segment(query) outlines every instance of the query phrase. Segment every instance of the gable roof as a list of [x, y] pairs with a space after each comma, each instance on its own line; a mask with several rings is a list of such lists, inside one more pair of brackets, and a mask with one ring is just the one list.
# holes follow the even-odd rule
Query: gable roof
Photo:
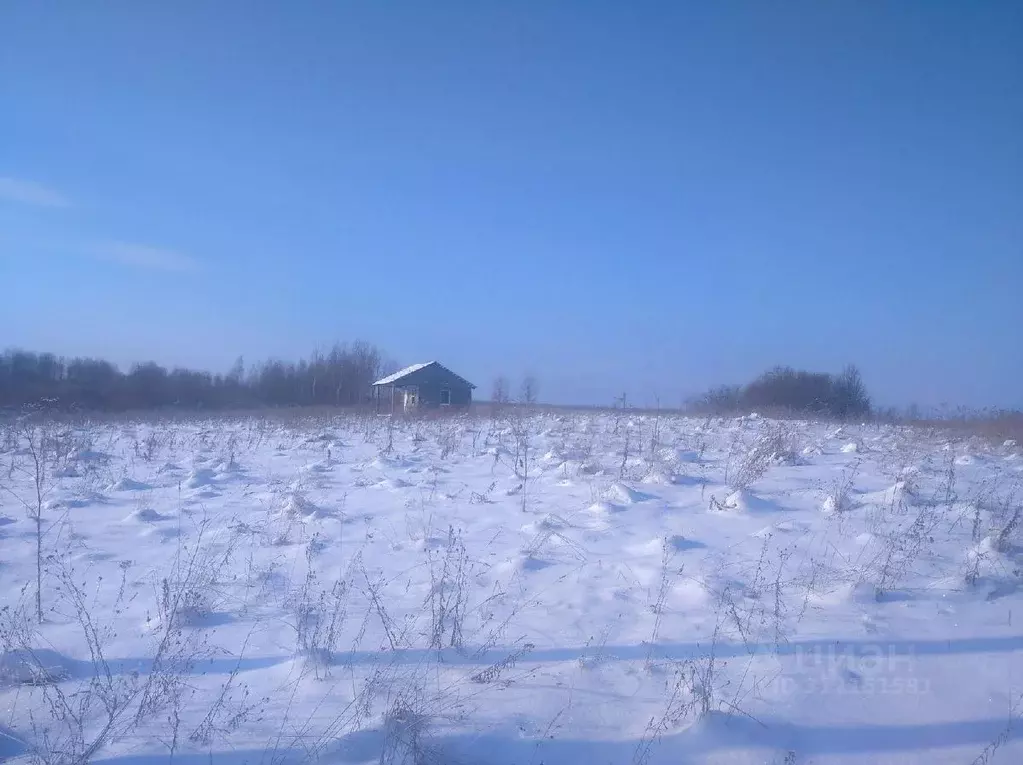
[[471, 388], [476, 388], [476, 386], [435, 361], [430, 361], [411, 365], [381, 379], [373, 383], [374, 386], [391, 385], [395, 384], [421, 370], [428, 367], [435, 366], [443, 370], [449, 374], [463, 382]]

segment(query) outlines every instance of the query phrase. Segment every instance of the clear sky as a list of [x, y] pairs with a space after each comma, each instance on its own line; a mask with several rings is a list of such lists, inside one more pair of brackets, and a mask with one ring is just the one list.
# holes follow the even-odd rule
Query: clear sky
[[402, 364], [436, 358], [489, 391], [492, 377], [534, 371], [546, 401], [605, 403], [625, 388], [636, 402], [677, 401], [714, 383], [742, 382], [778, 362], [828, 372], [856, 361], [877, 401], [1023, 406], [1023, 2], [888, 2], [311, 2], [14, 2], [0, 6], [0, 345], [226, 370], [236, 356], [297, 358], [336, 339], [369, 339]]

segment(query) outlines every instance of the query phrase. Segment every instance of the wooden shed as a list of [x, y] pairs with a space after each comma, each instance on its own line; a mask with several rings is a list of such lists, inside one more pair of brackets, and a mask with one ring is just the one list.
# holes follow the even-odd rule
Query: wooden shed
[[472, 400], [472, 391], [476, 386], [435, 361], [411, 365], [373, 383], [377, 411], [384, 409], [392, 413], [399, 411], [407, 413], [422, 410], [468, 408]]

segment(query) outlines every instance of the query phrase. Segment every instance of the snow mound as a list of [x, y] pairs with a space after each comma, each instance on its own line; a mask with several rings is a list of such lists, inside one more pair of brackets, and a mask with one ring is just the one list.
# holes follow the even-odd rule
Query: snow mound
[[74, 458], [76, 461], [87, 462], [106, 462], [112, 459], [111, 455], [97, 451], [88, 449], [84, 449], [77, 452]]
[[321, 460], [306, 465], [300, 468], [301, 472], [316, 473], [323, 473], [328, 472], [332, 469], [332, 465], [328, 461]]
[[75, 498], [67, 500], [65, 504], [70, 508], [83, 508], [95, 504], [104, 504], [107, 500], [106, 496], [98, 492], [85, 491]]
[[332, 516], [331, 513], [316, 504], [299, 492], [291, 492], [285, 500], [282, 513], [291, 516], [300, 516], [307, 520], [313, 520]]
[[587, 464], [575, 459], [566, 459], [552, 469], [558, 476], [571, 478], [579, 474], [593, 473], [594, 471], [588, 468]]
[[711, 603], [711, 592], [705, 583], [698, 578], [687, 577], [680, 580], [672, 589], [671, 596], [671, 607], [683, 610], [697, 610], [706, 608]]
[[787, 520], [766, 526], [753, 533], [751, 536], [762, 539], [765, 539], [776, 534], [790, 534], [805, 531], [807, 528], [807, 524]]
[[328, 431], [324, 431], [308, 437], [303, 440], [303, 444], [310, 444], [335, 441], [339, 438], [335, 433]]
[[651, 495], [636, 490], [621, 482], [616, 482], [609, 487], [606, 493], [606, 498], [624, 505], [629, 505], [645, 501], [651, 499]]
[[724, 500], [720, 501], [713, 497], [711, 499], [711, 510], [726, 513], [761, 513], [776, 512], [781, 508], [772, 501], [761, 497], [746, 489], [735, 491], [727, 496]]
[[163, 526], [150, 523], [146, 523], [140, 533], [140, 536], [157, 538], [162, 543], [175, 539], [181, 536], [181, 530], [176, 526]]
[[539, 572], [556, 564], [552, 561], [539, 557], [535, 554], [529, 553], [524, 553], [516, 559], [516, 567], [519, 571], [526, 572]]
[[688, 539], [680, 534], [676, 534], [667, 537], [667, 543], [671, 549], [680, 552], [695, 549], [705, 548], [707, 546], [701, 542]]
[[631, 545], [624, 548], [631, 556], [661, 556], [663, 553], [663, 549], [665, 542], [664, 538], [657, 537], [646, 541]]
[[[518, 412], [496, 420], [469, 415], [384, 419], [349, 412], [309, 410], [267, 418], [199, 413], [183, 418], [102, 419], [74, 438], [112, 451], [108, 464], [76, 463], [80, 477], [55, 477], [43, 514], [48, 523], [70, 515], [51, 553], [67, 557], [91, 610], [116, 635], [108, 647], [116, 684], [145, 683], [156, 639], [169, 626], [186, 654], [188, 732], [215, 706], [234, 672], [255, 699], [274, 698], [286, 684], [305, 741], [333, 741], [322, 754], [339, 765], [408, 759], [496, 765], [506, 762], [627, 762], [632, 758], [667, 765], [680, 757], [758, 762], [894, 759], [928, 765], [936, 755], [918, 740], [946, 727], [955, 729], [939, 755], [973, 757], [1004, 728], [1023, 639], [1010, 617], [1023, 608], [1023, 516], [1014, 523], [1023, 450], [956, 435], [947, 452], [934, 429], [851, 422], [831, 438], [837, 423], [659, 416], [631, 412]], [[94, 671], [65, 590], [43, 592], [44, 622], [0, 639], [0, 695], [10, 695], [0, 726], [0, 757], [35, 757], [42, 729], [31, 726], [45, 687], [24, 684], [59, 679], [62, 693], [86, 690]], [[31, 610], [36, 568], [34, 524], [14, 498], [35, 496], [24, 456], [5, 452], [0, 459], [1, 608]], [[211, 723], [232, 734], [187, 746], [182, 757], [227, 760], [264, 749], [281, 732], [279, 718], [253, 710], [255, 716]], [[777, 465], [760, 484], [726, 486], [743, 448], [782, 431], [785, 445], [767, 449]], [[158, 739], [166, 720], [157, 714], [102, 756], [161, 761]], [[368, 689], [361, 723], [338, 733], [331, 706], [347, 703], [349, 680]], [[517, 477], [508, 422], [529, 423], [528, 482]], [[160, 456], [144, 463], [131, 445], [159, 428]], [[105, 489], [123, 475], [153, 484], [153, 492]], [[43, 661], [2, 651], [24, 645], [63, 652]], [[1023, 762], [1023, 739], [1010, 738], [998, 748], [1007, 762]], [[974, 460], [949, 487], [949, 462], [967, 454]], [[387, 741], [409, 730], [421, 737], [400, 752]], [[833, 741], [881, 731], [866, 747]], [[4, 747], [7, 734], [26, 739], [24, 753]], [[238, 695], [223, 700], [240, 712], [251, 705]], [[330, 449], [337, 435], [350, 442], [343, 452]], [[181, 594], [180, 610], [165, 598]]]
[[367, 466], [382, 470], [391, 469], [402, 469], [410, 467], [416, 464], [412, 461], [401, 457], [393, 457], [381, 455], [369, 462]]
[[840, 451], [843, 453], [857, 453], [859, 450], [859, 446], [854, 442], [850, 442], [841, 447]]
[[653, 469], [641, 479], [641, 483], [655, 485], [673, 485], [676, 481], [676, 475], [668, 471]]
[[746, 511], [750, 509], [752, 495], [746, 490], [738, 490], [727, 496], [720, 506], [726, 509], [742, 511]]
[[534, 523], [530, 523], [523, 526], [522, 530], [528, 533], [536, 533], [544, 531], [560, 531], [570, 527], [570, 525], [566, 520], [555, 514], [547, 514], [540, 520]]
[[214, 463], [212, 470], [219, 474], [229, 474], [241, 472], [241, 466], [232, 458], [226, 458]]
[[844, 582], [830, 589], [818, 591], [810, 594], [810, 599], [820, 605], [835, 606], [851, 604], [862, 605], [877, 602], [879, 598], [876, 586], [864, 580], [852, 582]]
[[821, 506], [821, 513], [828, 515], [839, 512], [841, 509], [839, 501], [834, 495], [828, 495]]
[[608, 515], [622, 512], [627, 508], [607, 501], [598, 501], [587, 508], [588, 512], [598, 515]]
[[965, 557], [966, 583], [986, 600], [992, 600], [1016, 591], [1021, 585], [1019, 573], [1023, 568], [1019, 549], [1005, 544], [1000, 547], [996, 536], [990, 535], [968, 549]]
[[807, 524], [800, 522], [789, 520], [785, 520], [773, 525], [777, 531], [784, 533], [788, 533], [805, 531], [807, 528]]
[[906, 505], [912, 503], [913, 497], [912, 491], [908, 482], [904, 480], [899, 480], [895, 484], [888, 488], [881, 491], [867, 493], [862, 496], [864, 503], [886, 506], [897, 506]]
[[199, 468], [190, 472], [184, 484], [189, 488], [198, 488], [213, 485], [215, 473], [212, 469], [206, 468]]
[[445, 536], [433, 534], [416, 539], [413, 544], [417, 549], [424, 550], [440, 550], [445, 548], [448, 544], [448, 538]]
[[410, 482], [400, 478], [385, 478], [376, 483], [375, 486], [391, 490], [399, 490], [411, 487], [414, 485]]
[[163, 514], [152, 508], [147, 507], [135, 511], [125, 518], [126, 522], [154, 523], [162, 521], [172, 520], [173, 516]]
[[794, 451], [785, 449], [772, 454], [770, 461], [773, 466], [796, 467], [804, 464], [802, 456]]
[[149, 484], [125, 477], [107, 486], [107, 491], [142, 491], [151, 490], [153, 487]]

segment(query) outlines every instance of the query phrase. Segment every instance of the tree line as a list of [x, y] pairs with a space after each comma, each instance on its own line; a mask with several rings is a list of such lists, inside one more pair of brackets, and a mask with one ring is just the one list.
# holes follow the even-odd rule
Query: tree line
[[[373, 382], [398, 368], [376, 346], [362, 341], [337, 345], [294, 363], [273, 358], [247, 367], [240, 357], [226, 374], [217, 374], [180, 367], [167, 368], [151, 361], [135, 364], [124, 372], [108, 360], [84, 357], [65, 358], [49, 353], [9, 350], [0, 353], [0, 408], [43, 405], [62, 410], [120, 411], [167, 408], [196, 409], [222, 409], [270, 406], [356, 406], [370, 402]], [[912, 407], [904, 413], [893, 410], [875, 410], [858, 368], [851, 364], [838, 374], [811, 372], [778, 365], [745, 385], [720, 386], [688, 401], [686, 409], [694, 413], [724, 415], [757, 411], [766, 414], [791, 414], [844, 419], [872, 417], [897, 421], [982, 419], [1013, 424], [1016, 433], [1023, 414], [1015, 411], [923, 413]], [[537, 379], [527, 373], [516, 392], [503, 374], [494, 380], [490, 403], [498, 406], [514, 401], [534, 405], [537, 400]]]
[[9, 350], [0, 354], [0, 407], [19, 407], [42, 404], [62, 410], [80, 409], [114, 411], [167, 408], [216, 409], [267, 406], [300, 406], [317, 405], [350, 406], [365, 403], [369, 398], [372, 384], [395, 365], [384, 360], [379, 348], [364, 342], [337, 344], [326, 353], [314, 352], [309, 359], [292, 362], [271, 359], [247, 368], [240, 357], [226, 374], [216, 374], [179, 367], [169, 369], [154, 362], [137, 363], [124, 372], [107, 360], [92, 358], [64, 358], [48, 353]]
[[866, 417], [872, 413], [871, 400], [857, 366], [849, 365], [838, 375], [800, 370], [785, 366], [779, 366], [769, 370], [745, 385], [721, 386], [709, 391], [689, 403], [695, 413], [725, 414], [756, 411], [767, 414], [773, 413], [802, 414], [818, 417], [827, 416], [841, 419]]

